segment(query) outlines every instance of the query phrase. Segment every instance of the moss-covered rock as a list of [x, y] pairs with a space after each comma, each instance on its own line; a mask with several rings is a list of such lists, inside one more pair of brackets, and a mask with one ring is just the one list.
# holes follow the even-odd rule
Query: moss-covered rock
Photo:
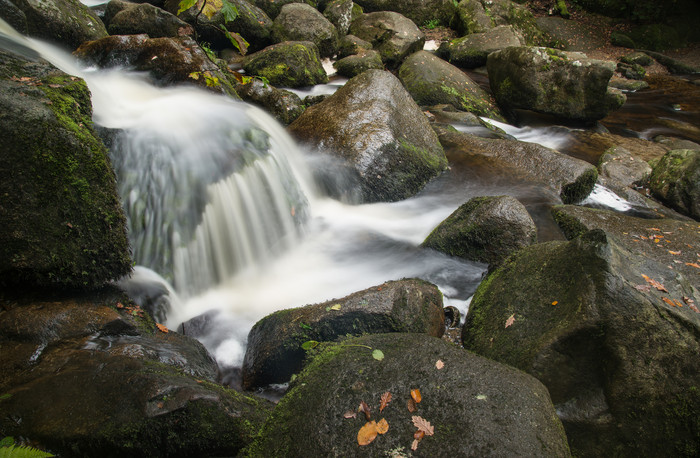
[[27, 19], [25, 13], [10, 0], [0, 0], [0, 17], [19, 33], [25, 35], [28, 33], [27, 28]]
[[524, 206], [515, 198], [508, 196], [490, 196], [488, 197], [477, 197], [462, 205], [437, 227], [430, 234], [423, 243], [424, 247], [432, 248], [450, 255], [480, 262], [488, 263], [492, 267], [499, 264], [508, 256], [519, 249], [535, 242], [537, 237], [537, 228]]
[[[291, 388], [276, 407], [260, 436], [243, 454], [250, 457], [295, 456], [321, 457], [432, 456], [510, 456], [570, 457], [565, 437], [546, 390], [534, 379], [514, 369], [477, 356], [443, 340], [421, 334], [402, 334], [394, 333], [365, 336], [324, 347], [292, 384]], [[356, 410], [362, 401], [369, 405], [372, 421], [386, 420], [389, 429], [368, 445], [358, 447], [358, 432], [367, 422], [364, 414]], [[412, 422], [419, 415], [434, 428], [434, 435], [427, 435], [416, 444], [416, 451], [410, 451], [417, 429]], [[414, 412], [406, 408], [413, 389], [419, 389], [422, 399]], [[386, 391], [392, 395], [392, 401], [380, 412], [380, 398]], [[373, 349], [383, 351], [383, 360], [373, 359]], [[357, 413], [356, 417], [343, 416], [348, 411]], [[435, 362], [442, 362], [445, 366], [438, 370]]]
[[[697, 414], [700, 410], [700, 361], [695, 356], [700, 349], [698, 334], [700, 314], [689, 305], [699, 300], [697, 276], [686, 277], [636, 250], [631, 251], [601, 230], [593, 230], [569, 242], [549, 242], [524, 248], [483, 281], [472, 300], [462, 335], [465, 348], [487, 357], [519, 368], [535, 376], [547, 386], [567, 433], [573, 454], [579, 456], [641, 455], [646, 456], [693, 456], [700, 450], [700, 425]], [[654, 289], [655, 281], [664, 287]]]
[[199, 342], [173, 332], [165, 333], [155, 329], [153, 322], [118, 291], [104, 291], [100, 294], [77, 298], [50, 296], [1, 302], [4, 312], [0, 316], [0, 362], [3, 368], [0, 384], [2, 416], [0, 420], [0, 434], [26, 437], [62, 456], [148, 457], [185, 456], [232, 456], [251, 441], [271, 410], [270, 402], [240, 394], [216, 384], [218, 369], [216, 363]]
[[390, 67], [396, 67], [409, 55], [423, 49], [425, 41], [424, 35], [412, 21], [399, 13], [388, 11], [377, 12], [364, 14], [353, 21], [348, 32], [361, 39], [371, 43], [374, 49], [380, 52], [383, 61]]
[[475, 33], [443, 43], [440, 47], [438, 51], [440, 55], [451, 63], [462, 68], [475, 68], [483, 66], [486, 64], [488, 54], [495, 51], [511, 46], [520, 46], [524, 44], [524, 40], [520, 34], [511, 26], [499, 26], [482, 33]]
[[451, 0], [358, 0], [357, 3], [367, 12], [393, 11], [399, 13], [411, 20], [416, 24], [421, 26], [431, 21], [437, 21], [438, 24], [448, 26], [451, 22], [456, 12], [456, 4]]
[[353, 9], [355, 5], [352, 0], [334, 0], [329, 2], [323, 11], [323, 15], [336, 27], [339, 37], [343, 37], [347, 34], [353, 18]]
[[307, 109], [289, 128], [291, 134], [326, 153], [343, 159], [348, 166], [348, 172], [358, 180], [363, 199], [367, 201], [396, 201], [412, 196], [422, 189], [426, 183], [446, 168], [447, 162], [442, 147], [424, 115], [397, 78], [390, 73], [382, 70], [367, 70], [349, 81], [333, 95]]
[[531, 47], [511, 47], [489, 54], [487, 64], [490, 86], [498, 103], [505, 109], [521, 108], [554, 115], [570, 119], [585, 121], [592, 121], [603, 118], [610, 112], [621, 107], [627, 98], [619, 91], [608, 87], [608, 83], [615, 70], [615, 63], [591, 59], [580, 53], [563, 52], [551, 48]]
[[275, 19], [272, 30], [272, 37], [275, 42], [292, 41], [308, 41], [315, 43], [321, 57], [331, 57], [336, 54], [338, 47], [338, 33], [334, 25], [312, 6], [302, 3], [290, 3], [282, 7], [279, 14]]
[[176, 37], [183, 34], [192, 34], [193, 30], [188, 24], [169, 12], [148, 3], [135, 4], [120, 0], [113, 0], [108, 4], [105, 14], [105, 20], [108, 31], [111, 35], [129, 35], [146, 33], [150, 38], [169, 37]]
[[483, 89], [463, 72], [454, 66], [426, 51], [418, 51], [407, 58], [399, 69], [399, 78], [418, 105], [427, 106], [442, 104], [449, 104], [458, 109], [493, 119], [505, 121], [494, 101]]
[[275, 86], [298, 87], [309, 86], [328, 82], [328, 77], [321, 63], [318, 49], [313, 42], [291, 42], [277, 43], [249, 56], [245, 59], [243, 67], [248, 74], [263, 77]]
[[653, 194], [667, 205], [688, 216], [700, 221], [700, 151], [694, 150], [672, 150], [665, 155], [653, 168], [649, 181], [649, 186]]
[[248, 343], [242, 369], [243, 387], [247, 389], [274, 383], [287, 382], [293, 374], [301, 369], [306, 350], [301, 346], [308, 341], [333, 341], [346, 335], [362, 335], [366, 333], [409, 332], [426, 334], [437, 337], [442, 336], [445, 326], [441, 292], [434, 285], [420, 280], [410, 279], [385, 283], [340, 299], [294, 309], [280, 311], [266, 317], [256, 323], [248, 335]]
[[372, 50], [372, 44], [353, 35], [347, 35], [342, 38], [339, 41], [338, 60], [352, 55], [357, 54], [364, 50]]
[[381, 56], [376, 50], [366, 50], [365, 51], [361, 51], [356, 54], [345, 57], [335, 62], [334, 65], [339, 75], [351, 78], [358, 75], [363, 72], [370, 69], [384, 69], [384, 65], [382, 61]]
[[304, 112], [305, 108], [304, 104], [298, 95], [288, 90], [279, 89], [256, 78], [255, 78], [244, 84], [239, 83], [235, 87], [236, 91], [241, 97], [245, 101], [259, 106], [275, 117], [278, 121], [284, 125], [288, 125]]
[[0, 52], [0, 147], [0, 194], [2, 201], [0, 208], [0, 283], [6, 287], [25, 287], [47, 286], [69, 288], [98, 287], [131, 271], [131, 261], [126, 232], [126, 223], [116, 189], [115, 178], [106, 148], [92, 128], [92, 108], [88, 89], [83, 80], [63, 73], [47, 63], [26, 61], [12, 54]]

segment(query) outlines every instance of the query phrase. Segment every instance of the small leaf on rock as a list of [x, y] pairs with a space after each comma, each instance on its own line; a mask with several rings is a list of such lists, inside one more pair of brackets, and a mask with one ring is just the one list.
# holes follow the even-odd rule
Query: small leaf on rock
[[412, 421], [414, 425], [418, 430], [423, 431], [425, 435], [432, 436], [434, 433], [434, 427], [430, 423], [430, 422], [419, 416], [413, 416]]
[[376, 429], [378, 434], [384, 434], [388, 431], [389, 427], [389, 425], [386, 419], [382, 418], [376, 425]]
[[341, 304], [335, 304], [330, 307], [330, 310], [337, 311], [341, 310]]
[[412, 443], [411, 448], [412, 451], [416, 451], [418, 447], [419, 440], [418, 439], [414, 439]]
[[370, 444], [376, 438], [378, 433], [377, 428], [377, 424], [374, 420], [366, 423], [358, 432], [357, 439], [359, 445], [362, 446]]
[[380, 412], [388, 405], [392, 398], [392, 397], [391, 393], [387, 391], [388, 392], [383, 393], [380, 399]]
[[368, 405], [365, 401], [361, 401], [360, 405], [358, 410], [364, 413], [367, 420], [370, 420], [371, 416], [371, 411]]
[[343, 415], [344, 418], [348, 419], [352, 418], [356, 418], [357, 414], [357, 412], [353, 410], [347, 410]]
[[169, 330], [165, 325], [158, 323], [156, 323], [156, 326], [160, 331], [164, 333], [168, 333], [169, 331]]
[[437, 360], [435, 365], [436, 367], [436, 369], [440, 370], [444, 368], [444, 364], [442, 360]]
[[372, 353], [372, 357], [377, 360], [380, 361], [384, 359], [384, 355], [382, 351], [378, 349], [375, 349]]
[[302, 342], [301, 348], [304, 350], [309, 350], [314, 348], [319, 345], [319, 342], [314, 340], [310, 340], [303, 343]]
[[512, 314], [506, 321], [505, 324], [505, 328], [507, 328], [513, 324], [515, 320], [514, 315], [516, 314]]
[[422, 399], [421, 393], [419, 389], [412, 389], [410, 393], [411, 397], [416, 403], [420, 403]]
[[414, 399], [410, 398], [407, 402], [407, 408], [411, 414], [412, 413], [415, 412], [415, 411], [417, 407], [416, 403]]

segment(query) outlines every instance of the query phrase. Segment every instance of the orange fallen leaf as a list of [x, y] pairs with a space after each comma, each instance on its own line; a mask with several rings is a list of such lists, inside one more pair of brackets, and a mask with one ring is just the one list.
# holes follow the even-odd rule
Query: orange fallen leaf
[[558, 300], [557, 302], [556, 300], [552, 302], [552, 305], [557, 305], [558, 304]]
[[380, 400], [380, 412], [388, 405], [392, 398], [392, 397], [391, 393], [387, 391], [388, 392], [383, 393]]
[[440, 370], [444, 368], [444, 362], [441, 360], [437, 360], [435, 365], [436, 367], [436, 369]]
[[654, 231], [659, 231], [660, 233], [661, 229], [653, 227], [647, 229]]
[[514, 315], [516, 314], [512, 314], [506, 321], [505, 324], [505, 328], [507, 328], [513, 324], [515, 320]]
[[684, 263], [688, 266], [694, 267], [700, 269], [700, 265], [697, 263]]
[[362, 446], [370, 444], [376, 437], [378, 433], [377, 428], [377, 424], [374, 420], [366, 423], [358, 432], [357, 439], [359, 445]]
[[667, 298], [668, 297], [663, 297], [662, 300], [666, 303], [671, 306], [676, 306], [673, 301]]
[[680, 255], [681, 253], [681, 251], [674, 251], [668, 250], [668, 252], [672, 255]]
[[416, 403], [420, 403], [422, 399], [422, 397], [419, 389], [412, 389], [410, 393], [411, 397]]
[[162, 332], [164, 333], [168, 333], [169, 331], [169, 330], [166, 326], [159, 323], [156, 323], [156, 327]]
[[389, 429], [389, 425], [386, 419], [382, 418], [376, 425], [377, 433], [382, 435], [386, 433]]
[[420, 441], [425, 436], [425, 432], [421, 430], [417, 430], [414, 434], [414, 439], [416, 439]]
[[659, 291], [668, 292], [666, 288], [660, 283], [656, 280], [652, 279], [646, 275], [642, 274], [642, 276], [645, 280], [648, 283], [654, 287]]
[[434, 433], [434, 427], [430, 423], [430, 422], [423, 418], [419, 416], [412, 416], [412, 421], [414, 425], [418, 430], [423, 431], [425, 435], [432, 436]]

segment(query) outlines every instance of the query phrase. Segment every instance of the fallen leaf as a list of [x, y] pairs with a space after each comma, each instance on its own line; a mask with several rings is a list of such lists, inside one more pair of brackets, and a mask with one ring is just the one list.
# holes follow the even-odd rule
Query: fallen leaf
[[415, 439], [414, 439], [412, 443], [411, 448], [412, 451], [416, 451], [418, 447], [419, 440]]
[[422, 399], [421, 393], [419, 389], [412, 389], [410, 393], [411, 397], [416, 403], [420, 403]]
[[116, 308], [119, 309], [123, 309], [124, 307], [125, 306], [121, 303], [119, 302], [116, 304]]
[[361, 401], [358, 411], [364, 413], [367, 420], [370, 420], [371, 416], [371, 412], [369, 407], [365, 401]]
[[688, 266], [694, 267], [700, 269], [700, 265], [697, 263], [684, 263]]
[[436, 369], [440, 370], [444, 368], [444, 362], [443, 364], [442, 360], [437, 360], [435, 364], [436, 368]]
[[376, 437], [378, 433], [377, 430], [377, 424], [374, 420], [366, 423], [358, 432], [357, 439], [359, 445], [362, 446], [370, 444]]
[[374, 349], [372, 353], [372, 357], [377, 360], [380, 361], [384, 359], [384, 355], [382, 351], [378, 349]]
[[388, 431], [389, 427], [389, 425], [386, 419], [382, 418], [376, 425], [376, 429], [378, 434], [384, 434]]
[[651, 290], [651, 286], [649, 285], [635, 285], [634, 288], [642, 292], [648, 292]]
[[330, 310], [337, 311], [341, 310], [341, 304], [335, 304], [330, 307]]
[[679, 307], [683, 307], [683, 304], [677, 299], [673, 299], [674, 303]]
[[387, 391], [388, 392], [383, 393], [380, 399], [380, 412], [388, 405], [392, 398], [392, 397], [391, 393]]
[[671, 306], [675, 306], [674, 302], [666, 297], [663, 297], [662, 300], [666, 303]]
[[655, 288], [660, 291], [667, 292], [668, 294], [668, 291], [662, 284], [657, 281], [653, 279], [652, 279], [646, 275], [642, 274], [642, 276], [645, 280], [648, 283]]
[[672, 255], [680, 255], [681, 253], [681, 251], [674, 251], [668, 250], [668, 252]]
[[430, 422], [419, 416], [412, 416], [412, 421], [414, 425], [418, 430], [423, 431], [425, 435], [432, 436], [434, 433], [434, 427], [430, 423]]
[[417, 430], [414, 434], [414, 439], [421, 440], [422, 440], [425, 435], [425, 432], [421, 430]]
[[487, 396], [482, 394], [480, 394], [476, 396], [476, 399], [479, 400], [486, 400], [487, 398]]
[[412, 413], [415, 412], [415, 411], [417, 407], [416, 403], [414, 399], [410, 398], [407, 402], [407, 408], [411, 414]]
[[353, 410], [347, 410], [343, 415], [344, 418], [348, 419], [352, 418], [356, 418], [357, 414], [357, 412]]
[[156, 326], [160, 331], [164, 333], [168, 333], [169, 331], [169, 329], [164, 325], [159, 323], [155, 323]]
[[653, 227], [651, 228], [647, 228], [650, 230], [655, 231], [659, 231], [660, 233], [661, 229]]
[[554, 301], [553, 300], [552, 305], [557, 305], [558, 303], [558, 301]]
[[513, 314], [506, 320], [505, 324], [505, 328], [507, 328], [513, 324], [515, 320], [514, 318], [514, 314]]

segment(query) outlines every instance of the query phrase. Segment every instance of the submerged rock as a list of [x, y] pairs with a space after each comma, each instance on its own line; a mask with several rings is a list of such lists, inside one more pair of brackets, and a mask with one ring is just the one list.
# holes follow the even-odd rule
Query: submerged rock
[[442, 104], [449, 104], [459, 110], [467, 111], [479, 116], [483, 116], [497, 120], [505, 121], [494, 101], [483, 89], [463, 72], [454, 66], [426, 51], [418, 51], [407, 58], [399, 69], [399, 78], [413, 98], [420, 106], [428, 106]]
[[338, 33], [334, 25], [312, 6], [302, 3], [290, 3], [283, 6], [279, 14], [275, 19], [272, 31], [273, 40], [277, 42], [290, 41], [306, 41], [313, 42], [317, 47], [321, 57], [332, 57], [338, 50]]
[[511, 47], [489, 54], [487, 64], [490, 85], [496, 99], [503, 109], [526, 109], [574, 120], [591, 121], [601, 119], [624, 104], [626, 98], [619, 90], [608, 88], [608, 83], [615, 70], [615, 63], [591, 59], [580, 53], [564, 52], [549, 48], [533, 47]]
[[649, 185], [653, 194], [667, 205], [682, 213], [700, 221], [700, 150], [672, 150], [667, 153], [654, 167], [649, 180]]
[[398, 79], [388, 72], [380, 70], [367, 70], [349, 81], [333, 95], [307, 109], [289, 128], [290, 132], [301, 140], [322, 151], [345, 160], [351, 173], [358, 179], [364, 201], [396, 201], [412, 196], [422, 189], [426, 183], [446, 168], [447, 162], [439, 142], [423, 113], [403, 87]]
[[395, 332], [425, 333], [440, 338], [445, 328], [441, 294], [435, 285], [419, 280], [402, 280], [382, 284], [340, 299], [294, 309], [282, 310], [264, 318], [254, 325], [248, 336], [248, 343], [242, 369], [243, 385], [245, 389], [288, 381], [292, 375], [300, 370], [305, 356], [304, 342], [333, 341], [343, 336]]
[[[570, 456], [561, 424], [557, 418], [546, 389], [534, 378], [512, 368], [475, 355], [443, 340], [421, 334], [392, 333], [366, 336], [324, 346], [295, 380], [265, 425], [260, 436], [244, 453], [251, 457], [292, 456], [322, 457], [333, 456], [459, 456], [507, 456], [566, 457]], [[358, 432], [371, 418], [356, 410], [363, 401], [369, 406], [372, 421], [388, 423], [388, 430], [366, 446], [358, 446]], [[415, 421], [429, 422], [433, 434], [414, 441]], [[422, 399], [413, 412], [406, 406], [412, 391], [418, 389]], [[380, 397], [388, 391], [392, 400], [380, 412]], [[373, 358], [373, 350], [381, 350], [383, 359]], [[439, 362], [443, 364], [440, 370], [435, 364]]]
[[0, 193], [3, 197], [0, 213], [0, 285], [9, 288], [29, 287], [93, 288], [120, 277], [131, 271], [131, 259], [126, 231], [126, 221], [116, 189], [115, 177], [107, 150], [93, 129], [90, 93], [84, 81], [66, 74], [46, 62], [25, 60], [13, 54], [0, 51], [0, 151]]
[[536, 242], [537, 230], [534, 222], [523, 205], [515, 198], [508, 196], [492, 196], [488, 197], [476, 197], [461, 206], [429, 234], [422, 246], [440, 251], [453, 256], [457, 256], [474, 261], [488, 263], [491, 268], [499, 264], [511, 254], [521, 248]]
[[384, 62], [389, 66], [396, 67], [409, 55], [422, 49], [425, 42], [425, 36], [412, 21], [399, 13], [386, 11], [364, 14], [353, 21], [349, 29], [349, 33], [372, 44], [373, 48], [380, 53]]
[[[645, 456], [692, 455], [700, 448], [700, 437], [696, 415], [700, 408], [700, 396], [697, 389], [700, 380], [699, 339], [700, 313], [690, 305], [699, 301], [697, 275], [687, 277], [633, 248], [632, 233], [625, 232], [619, 237], [630, 237], [624, 244], [597, 228], [569, 242], [548, 242], [524, 248], [483, 281], [472, 300], [462, 335], [465, 348], [489, 358], [521, 369], [536, 377], [546, 385], [567, 433], [573, 454], [581, 456], [605, 456], [616, 453]], [[643, 227], [652, 227], [647, 220], [640, 220]], [[602, 219], [610, 218], [614, 213], [606, 212]]]
[[270, 46], [247, 57], [243, 65], [244, 70], [250, 75], [264, 77], [274, 86], [297, 87], [310, 86], [328, 82], [328, 77], [321, 63], [318, 49], [314, 43], [306, 41], [287, 41]]

